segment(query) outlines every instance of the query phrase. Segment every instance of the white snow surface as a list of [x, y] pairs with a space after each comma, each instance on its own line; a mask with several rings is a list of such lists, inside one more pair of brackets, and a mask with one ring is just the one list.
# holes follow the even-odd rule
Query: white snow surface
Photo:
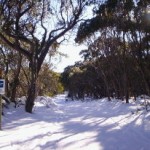
[[2, 120], [2, 131], [0, 131], [0, 150], [150, 150], [150, 111], [140, 110], [143, 106], [140, 105], [140, 100], [142, 99], [137, 99], [137, 102], [131, 102], [130, 104], [126, 104], [123, 102], [115, 99], [110, 102], [105, 98], [100, 100], [77, 101], [73, 101], [65, 102], [65, 95], [59, 95], [54, 98], [42, 97], [38, 97], [36, 100], [33, 114], [26, 113], [24, 110], [24, 106], [22, 106], [15, 108], [11, 105], [9, 109], [5, 110], [5, 115]]

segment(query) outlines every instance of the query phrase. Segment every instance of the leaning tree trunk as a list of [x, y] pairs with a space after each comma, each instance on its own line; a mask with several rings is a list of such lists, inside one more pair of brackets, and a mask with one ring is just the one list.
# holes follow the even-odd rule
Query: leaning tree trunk
[[28, 94], [25, 108], [26, 112], [32, 113], [33, 105], [34, 107], [34, 102], [36, 95], [36, 88], [37, 74], [38, 74], [37, 71], [37, 59], [35, 58], [33, 58], [32, 62], [31, 62], [29, 67], [30, 75], [30, 84], [28, 90]]

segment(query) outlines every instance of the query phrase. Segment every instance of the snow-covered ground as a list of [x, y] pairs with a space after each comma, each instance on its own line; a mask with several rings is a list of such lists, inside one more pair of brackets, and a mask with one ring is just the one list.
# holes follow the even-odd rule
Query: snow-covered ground
[[135, 111], [142, 107], [138, 104], [134, 103], [126, 104], [120, 101], [114, 100], [111, 102], [109, 102], [105, 99], [83, 102], [79, 101], [65, 102], [65, 95], [60, 95], [52, 99], [54, 100], [52, 102], [50, 99], [47, 101], [42, 98], [37, 99], [35, 109], [33, 114], [25, 113], [23, 106], [17, 108], [11, 107], [5, 111], [5, 115], [3, 118], [2, 131], [0, 131], [0, 150], [150, 150], [150, 112], [146, 112], [145, 110], [139, 111]]

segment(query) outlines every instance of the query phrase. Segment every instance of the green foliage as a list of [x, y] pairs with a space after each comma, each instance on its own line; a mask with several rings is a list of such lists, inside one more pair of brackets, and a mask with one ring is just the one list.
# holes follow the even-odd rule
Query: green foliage
[[37, 85], [37, 89], [38, 95], [43, 95], [54, 96], [54, 95], [62, 93], [64, 90], [64, 89], [60, 81], [60, 74], [58, 73], [56, 73], [50, 70], [48, 64], [44, 64], [42, 67], [41, 71], [40, 72]]

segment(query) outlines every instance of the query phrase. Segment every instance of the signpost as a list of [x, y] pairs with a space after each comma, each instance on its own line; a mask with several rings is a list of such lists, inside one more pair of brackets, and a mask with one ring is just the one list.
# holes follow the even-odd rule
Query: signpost
[[5, 94], [5, 80], [3, 79], [1, 79], [2, 77], [2, 71], [0, 68], [0, 130], [2, 129], [2, 98], [1, 94]]
[[0, 79], [0, 94], [5, 94], [5, 80], [4, 79]]

